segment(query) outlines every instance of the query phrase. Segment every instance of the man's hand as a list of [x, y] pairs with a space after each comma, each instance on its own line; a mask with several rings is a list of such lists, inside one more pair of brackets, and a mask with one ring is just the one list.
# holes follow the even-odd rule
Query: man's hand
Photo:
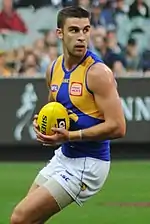
[[53, 146], [61, 144], [68, 141], [69, 139], [69, 133], [66, 129], [62, 128], [52, 128], [52, 130], [54, 133], [54, 134], [50, 136], [42, 134], [37, 128], [34, 128], [35, 132], [36, 132], [37, 140], [45, 145], [51, 145]]
[[61, 128], [52, 128], [52, 131], [55, 133], [52, 135], [51, 136], [42, 134], [38, 129], [37, 121], [38, 115], [35, 115], [34, 118], [33, 123], [33, 127], [37, 137], [37, 140], [45, 145], [49, 145], [53, 146], [61, 144], [68, 141], [69, 139], [69, 131], [65, 130], [67, 129]]
[[38, 116], [39, 115], [35, 114], [33, 120], [33, 126], [34, 130], [37, 129], [38, 131], [38, 126], [37, 122]]

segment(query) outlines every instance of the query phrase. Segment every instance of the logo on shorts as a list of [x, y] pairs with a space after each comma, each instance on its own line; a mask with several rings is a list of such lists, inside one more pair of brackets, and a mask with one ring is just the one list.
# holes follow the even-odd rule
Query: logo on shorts
[[70, 180], [66, 175], [62, 174], [59, 175], [67, 182], [69, 180]]
[[57, 85], [53, 84], [55, 85], [51, 85], [51, 91], [53, 92], [57, 92], [58, 90], [58, 85]]
[[82, 83], [76, 82], [72, 82], [71, 84], [70, 91], [70, 95], [75, 96], [82, 96], [82, 91], [83, 87]]
[[65, 128], [66, 130], [66, 123], [65, 119], [57, 119], [57, 122], [58, 128]]

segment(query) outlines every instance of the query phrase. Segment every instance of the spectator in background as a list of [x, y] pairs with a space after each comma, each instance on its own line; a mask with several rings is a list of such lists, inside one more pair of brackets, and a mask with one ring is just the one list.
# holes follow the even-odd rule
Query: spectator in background
[[120, 60], [123, 64], [125, 67], [125, 60], [121, 46], [118, 43], [117, 39], [116, 30], [114, 26], [109, 27], [107, 31], [104, 27], [100, 26], [101, 27], [98, 27], [93, 30], [92, 39], [91, 49], [99, 56], [101, 57], [108, 66], [108, 67], [112, 68], [115, 59], [116, 60]]
[[115, 0], [114, 5], [114, 16], [115, 16], [119, 14], [123, 14], [127, 15], [129, 11], [129, 7], [125, 4], [125, 0]]
[[90, 11], [90, 7], [91, 3], [90, 0], [79, 0], [78, 3], [79, 6], [85, 8], [85, 9]]
[[135, 0], [131, 5], [129, 9], [129, 18], [131, 18], [135, 17], [140, 16], [144, 18], [149, 18], [150, 14], [149, 16], [149, 9], [148, 5], [143, 1], [145, 0]]
[[57, 46], [58, 45], [49, 47], [47, 54], [50, 60], [50, 63], [57, 59], [57, 58], [59, 55]]
[[11, 74], [11, 76], [16, 76], [16, 70], [17, 72], [16, 68], [17, 64], [15, 58], [15, 51], [13, 50], [9, 50], [11, 51], [7, 51], [5, 58], [5, 64], [7, 68]]
[[122, 48], [118, 42], [117, 36], [116, 31], [117, 33], [116, 27], [114, 25], [110, 25], [107, 29], [107, 34], [106, 39], [107, 37], [107, 45], [113, 52], [117, 54], [121, 54], [122, 52]]
[[[114, 75], [118, 77], [119, 76], [124, 76], [124, 75], [126, 68], [126, 60], [124, 56], [120, 53], [121, 54], [113, 52], [113, 50], [108, 47], [107, 46], [107, 51], [106, 51], [104, 56], [103, 59], [106, 65], [113, 71]], [[107, 44], [107, 39], [105, 40], [106, 42]]]
[[38, 57], [32, 52], [29, 52], [25, 54], [25, 58], [24, 59], [23, 64], [20, 70], [20, 74], [25, 75], [27, 77], [33, 77], [37, 76], [37, 75], [40, 71], [40, 61]]
[[144, 51], [141, 57], [141, 65], [143, 72], [148, 74], [149, 77], [150, 75], [150, 47]]
[[92, 4], [91, 5], [91, 26], [92, 24], [95, 28], [96, 27], [100, 25], [104, 26], [105, 27], [106, 27], [111, 24], [115, 24], [115, 23], [113, 15], [113, 10], [111, 1], [107, 1], [93, 0]]
[[98, 0], [94, 0], [92, 3], [91, 8], [91, 25], [95, 27], [102, 25], [105, 26], [105, 21], [104, 21], [102, 17], [101, 19], [102, 6]]
[[30, 51], [34, 52], [35, 55], [39, 58], [40, 58], [44, 57], [43, 53], [45, 52], [46, 48], [45, 44], [44, 39], [38, 39], [38, 41], [37, 39], [33, 45], [33, 49]]
[[23, 65], [25, 54], [25, 52], [24, 47], [20, 47], [20, 48], [14, 50], [15, 60], [16, 76], [17, 74], [17, 72], [18, 74]]
[[99, 35], [103, 37], [106, 37], [107, 33], [107, 31], [105, 27], [104, 26], [100, 26], [96, 28], [95, 31], [95, 35]]
[[126, 59], [123, 53], [123, 49], [119, 44], [117, 39], [116, 30], [115, 26], [111, 26], [109, 27], [108, 28], [106, 38], [105, 37], [106, 46], [107, 52], [106, 50], [104, 57], [103, 55], [103, 59], [107, 66], [110, 67], [116, 76], [122, 76], [124, 74], [126, 66]]
[[51, 31], [47, 31], [44, 38], [45, 46], [46, 48], [52, 46], [56, 46], [57, 44], [58, 49], [58, 53], [61, 54], [62, 54], [62, 48], [61, 43], [58, 39], [54, 30], [49, 30]]
[[115, 24], [114, 15], [114, 9], [113, 7], [112, 0], [99, 0], [102, 8], [101, 17], [101, 19], [105, 22], [102, 24], [106, 27], [110, 25]]
[[51, 31], [47, 31], [45, 34], [44, 40], [46, 47], [52, 46], [53, 45], [57, 45], [58, 43], [58, 41], [55, 31], [49, 30]]
[[36, 49], [40, 51], [44, 51], [45, 47], [45, 43], [43, 39], [39, 39], [35, 41], [34, 45], [35, 49]]
[[21, 47], [15, 50], [15, 60], [18, 62], [22, 62], [23, 61], [25, 56], [25, 52], [24, 47]]
[[122, 58], [115, 58], [114, 56], [114, 61], [112, 65], [112, 72], [113, 72], [115, 77], [125, 77], [127, 73], [126, 74], [126, 69], [125, 68], [122, 60], [120, 59]]
[[46, 72], [48, 65], [54, 61], [55, 60], [56, 60], [59, 55], [58, 49], [56, 44], [56, 46], [52, 45], [54, 46], [50, 46], [45, 53], [44, 52], [41, 58], [41, 61], [40, 66], [41, 70], [40, 70], [42, 74]]
[[102, 58], [106, 65], [111, 68], [113, 72], [116, 77], [123, 76], [124, 76], [125, 72], [125, 68], [126, 64], [125, 65], [125, 60], [122, 54], [118, 54], [114, 52], [113, 51], [110, 47], [109, 49], [109, 44], [107, 38], [99, 34], [100, 35], [97, 35], [93, 36], [93, 43], [94, 49], [92, 49], [94, 53], [96, 53], [98, 56]]
[[6, 64], [6, 52], [2, 51], [0, 51], [0, 77], [6, 77], [6, 78], [11, 76], [11, 72], [10, 71], [7, 67]]
[[140, 54], [138, 52], [138, 48], [136, 40], [132, 38], [131, 37], [128, 41], [125, 52], [126, 64], [126, 68], [128, 72], [134, 72], [140, 69]]
[[106, 37], [106, 31], [105, 27], [101, 26], [99, 26], [95, 28], [93, 27], [91, 27], [91, 45], [92, 47], [92, 42], [93, 38], [97, 36]]
[[106, 39], [106, 31], [104, 27], [100, 26], [101, 27], [98, 27], [94, 29], [93, 30], [92, 34], [91, 39], [90, 49], [97, 55], [101, 58], [103, 59], [108, 49], [107, 50]]
[[12, 3], [12, 0], [3, 0], [3, 8], [0, 14], [0, 31], [1, 33], [6, 32], [10, 30], [13, 31], [17, 31], [22, 33], [26, 33], [27, 31], [27, 29], [24, 22], [23, 21], [17, 13], [18, 12], [14, 11]]

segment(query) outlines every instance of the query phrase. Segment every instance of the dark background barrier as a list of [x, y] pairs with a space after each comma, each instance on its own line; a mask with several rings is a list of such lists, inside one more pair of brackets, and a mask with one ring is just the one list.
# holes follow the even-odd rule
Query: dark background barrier
[[[33, 115], [38, 112], [43, 105], [47, 103], [47, 99], [48, 93], [44, 79], [0, 79], [0, 100], [1, 98], [0, 121], [1, 126], [0, 135], [0, 159], [3, 160], [11, 159], [20, 160], [43, 160], [47, 159], [53, 155], [53, 150], [40, 146], [35, 139], [35, 133], [33, 132], [32, 123]], [[143, 79], [135, 78], [126, 79], [120, 78], [122, 79], [117, 79], [118, 89], [127, 123], [127, 134], [123, 139], [114, 141], [112, 143], [112, 158], [150, 158], [150, 86], [150, 79]]]
[[118, 90], [120, 95], [123, 108], [125, 116], [127, 123], [127, 130], [126, 137], [120, 141], [124, 142], [142, 143], [149, 142], [150, 144], [150, 79], [144, 79], [136, 78], [138, 79], [132, 78], [134, 79], [118, 79]]
[[0, 115], [1, 113], [0, 120], [1, 127], [0, 140], [0, 144], [6, 144], [4, 145], [15, 144], [35, 144], [35, 136], [33, 131], [32, 124], [33, 115], [38, 112], [43, 105], [47, 103], [47, 99], [48, 93], [44, 79], [2, 79], [0, 82], [0, 90], [1, 108]]

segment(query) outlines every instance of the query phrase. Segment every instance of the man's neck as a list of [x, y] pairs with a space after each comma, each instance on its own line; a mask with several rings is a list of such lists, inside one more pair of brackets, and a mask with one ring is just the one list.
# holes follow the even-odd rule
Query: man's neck
[[71, 70], [72, 69], [77, 65], [78, 65], [83, 58], [85, 56], [86, 52], [85, 53], [82, 57], [76, 57], [72, 55], [70, 55], [67, 53], [64, 54], [64, 65], [67, 70]]

